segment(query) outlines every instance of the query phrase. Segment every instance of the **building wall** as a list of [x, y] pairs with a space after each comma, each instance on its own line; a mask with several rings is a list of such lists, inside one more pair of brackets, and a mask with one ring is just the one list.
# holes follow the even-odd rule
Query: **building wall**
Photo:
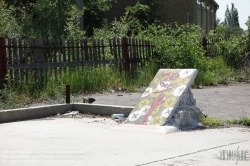
[[[152, 10], [157, 13], [161, 17], [160, 21], [163, 23], [167, 23], [168, 24], [176, 22], [179, 24], [182, 24], [187, 23], [187, 13], [189, 13], [190, 17], [190, 23], [193, 23], [193, 0], [158, 0], [156, 1], [160, 4]], [[145, 0], [117, 0], [117, 2], [112, 4], [112, 7], [110, 11], [106, 13], [106, 15], [107, 19], [111, 21], [115, 19], [119, 19], [120, 17], [124, 15], [126, 6], [134, 6], [138, 1], [142, 3]]]
[[143, 2], [143, 0], [117, 0], [117, 2], [114, 2], [112, 5], [112, 7], [110, 11], [106, 13], [106, 17], [109, 21], [113, 21], [116, 18], [118, 21], [122, 15], [123, 16], [125, 12], [125, 8], [128, 6], [133, 6], [138, 2]]
[[164, 23], [170, 24], [175, 22], [179, 25], [183, 24], [188, 23], [188, 12], [189, 14], [189, 23], [194, 23], [193, 12], [193, 0], [158, 0], [156, 1], [160, 4], [154, 9], [153, 10], [158, 13], [161, 18], [161, 22]]
[[215, 1], [209, 0], [203, 0], [203, 2], [198, 2], [197, 5], [197, 25], [199, 25], [204, 31], [205, 29], [205, 33], [207, 33], [211, 30], [214, 30], [216, 27], [215, 20], [216, 22], [216, 11], [218, 6], [213, 2]]
[[[179, 25], [183, 24], [188, 23], [188, 19], [189, 23], [198, 25], [205, 30], [206, 34], [210, 29], [215, 29], [214, 19], [215, 17], [215, 13], [210, 11], [212, 10], [207, 6], [206, 5], [205, 1], [209, 2], [207, 4], [209, 4], [213, 2], [213, 0], [155, 0], [157, 1], [159, 5], [153, 8], [153, 11], [159, 15], [160, 16], [160, 20], [162, 23], [171, 24], [176, 22]], [[134, 6], [138, 1], [142, 3], [146, 0], [117, 0], [117, 2], [113, 3], [112, 7], [110, 11], [106, 13], [106, 18], [110, 21], [114, 20], [115, 18], [119, 21], [120, 17], [124, 15], [126, 6]], [[189, 13], [189, 20], [188, 18], [188, 12]], [[204, 2], [199, 2], [202, 1]]]
[[[204, 14], [202, 12], [203, 9], [201, 5], [198, 4], [197, 7], [197, 25], [200, 25], [202, 28], [202, 18]], [[203, 15], [202, 16], [202, 14], [203, 14]]]

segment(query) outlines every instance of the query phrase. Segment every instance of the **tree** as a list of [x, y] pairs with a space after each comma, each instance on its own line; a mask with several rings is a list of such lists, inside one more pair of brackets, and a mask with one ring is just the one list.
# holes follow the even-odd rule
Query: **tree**
[[104, 20], [104, 15], [106, 11], [110, 10], [112, 3], [113, 2], [117, 0], [83, 0], [84, 6], [84, 26], [87, 36], [92, 36], [95, 28], [101, 28]]
[[[249, 53], [250, 51], [250, 16], [248, 16], [248, 21], [246, 23], [247, 27], [248, 25], [247, 36], [247, 41], [246, 39], [247, 43], [247, 48]], [[249, 56], [250, 58], [250, 55]]]
[[247, 20], [246, 25], [248, 26], [248, 30], [250, 34], [250, 16], [248, 16], [248, 22]]
[[239, 19], [237, 7], [236, 9], [233, 2], [230, 11], [227, 4], [227, 8], [225, 14], [225, 21], [224, 21], [226, 25], [228, 25], [230, 27], [240, 27], [239, 23]]
[[[7, 36], [17, 37], [34, 38], [39, 38], [54, 39], [59, 37], [62, 35], [71, 37], [80, 34], [84, 34], [86, 30], [86, 35], [92, 36], [94, 28], [100, 28], [104, 19], [104, 12], [109, 10], [113, 1], [116, 0], [83, 0], [84, 7], [82, 12], [75, 8], [76, 4], [76, 0], [18, 0], [20, 1], [12, 0], [0, 0], [2, 11], [5, 10], [9, 12], [3, 12], [1, 13], [10, 13], [8, 19], [6, 18], [0, 17], [0, 23], [4, 25], [11, 25], [11, 28], [19, 29], [17, 30], [21, 32], [17, 34], [14, 29], [13, 31], [14, 33], [7, 32], [8, 28], [4, 28], [5, 26], [0, 29], [4, 29], [5, 31], [0, 30], [2, 34], [7, 34]], [[76, 27], [80, 25], [76, 21], [84, 14], [84, 32], [79, 32], [82, 30]], [[15, 24], [11, 23], [12, 24], [5, 23], [3, 20], [11, 22], [15, 21]], [[1, 4], [5, 4], [5, 6], [1, 5]]]
[[127, 24], [129, 27], [128, 36], [132, 36], [136, 34], [143, 29], [147, 28], [150, 25], [154, 23], [160, 24], [159, 23], [159, 18], [157, 14], [153, 12], [152, 8], [158, 5], [156, 1], [154, 0], [148, 0], [144, 3], [137, 2], [134, 6], [127, 6], [125, 9], [125, 11], [124, 16], [121, 17], [121, 21], [123, 24]]
[[15, 37], [20, 35], [21, 34], [20, 25], [19, 27], [18, 22], [15, 16], [15, 8], [9, 8], [7, 4], [3, 1], [0, 0], [0, 36], [5, 37]]
[[240, 28], [239, 21], [238, 11], [237, 8], [236, 9], [233, 3], [230, 5], [232, 5], [230, 11], [228, 6], [227, 4], [227, 8], [225, 14], [225, 19], [223, 23], [221, 23], [222, 26], [226, 26], [228, 27], [227, 29], [226, 38], [229, 38], [231, 34], [232, 35], [240, 35], [244, 32], [242, 28]]

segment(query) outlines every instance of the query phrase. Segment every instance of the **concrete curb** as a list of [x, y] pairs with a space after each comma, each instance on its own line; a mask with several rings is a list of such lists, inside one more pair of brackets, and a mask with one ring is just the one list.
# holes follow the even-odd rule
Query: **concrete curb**
[[68, 110], [79, 111], [82, 113], [87, 113], [103, 115], [121, 114], [125, 114], [125, 116], [128, 116], [133, 109], [133, 107], [119, 106], [111, 105], [91, 104], [86, 104], [76, 103], [74, 104], [64, 104], [52, 105], [35, 107], [25, 108], [6, 110], [4, 110], [0, 111], [0, 123], [4, 123], [18, 121], [34, 119], [43, 118], [51, 116], [53, 116], [59, 113], [62, 114], [66, 112]]
[[94, 104], [83, 104], [77, 103], [79, 104], [73, 104], [73, 109], [79, 111], [83, 113], [87, 113], [103, 115], [121, 114], [125, 114], [123, 115], [128, 116], [133, 109], [135, 107], [123, 106], [110, 105]]

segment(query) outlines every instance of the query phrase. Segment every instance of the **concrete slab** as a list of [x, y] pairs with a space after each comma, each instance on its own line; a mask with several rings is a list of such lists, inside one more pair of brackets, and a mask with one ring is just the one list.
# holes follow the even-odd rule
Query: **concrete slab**
[[78, 111], [82, 113], [88, 113], [101, 115], [110, 116], [113, 114], [123, 114], [126, 116], [128, 116], [133, 108], [134, 107], [124, 106], [107, 105], [99, 104], [85, 104], [77, 103], [75, 104], [62, 104], [56, 105], [42, 106], [36, 107], [24, 108], [8, 110], [4, 110], [0, 111], [0, 123], [4, 123], [8, 122], [19, 121], [25, 120], [42, 118], [57, 115], [58, 113], [62, 114], [67, 112], [65, 111], [74, 111], [74, 110]]
[[[35, 165], [48, 166], [66, 166], [73, 165], [110, 166], [157, 165], [235, 165], [235, 161], [225, 161], [218, 158], [220, 154], [220, 150], [236, 150], [239, 146], [239, 150], [246, 150], [250, 151], [250, 128], [231, 128], [204, 130], [198, 130], [187, 132], [181, 132], [166, 134], [161, 134], [135, 131], [115, 130], [116, 123], [110, 119], [91, 119], [85, 118], [81, 119], [65, 118], [59, 119], [42, 119], [18, 122], [6, 123], [0, 124], [0, 166], [15, 166], [20, 165], [31, 166]], [[249, 154], [246, 161], [238, 161], [238, 166], [250, 164]]]
[[[196, 100], [196, 105], [206, 114], [211, 117], [219, 118], [224, 119], [241, 119], [244, 117], [250, 117], [250, 84], [242, 83], [238, 83], [232, 85], [224, 86], [206, 87], [202, 89], [192, 89], [193, 96]], [[126, 93], [118, 92], [120, 93], [106, 94], [93, 94], [90, 96], [96, 99], [95, 104], [99, 104], [125, 105], [134, 107], [141, 98], [142, 93]]]
[[164, 124], [170, 122], [170, 121], [180, 102], [184, 96], [185, 96], [193, 82], [196, 76], [198, 71], [195, 69], [160, 69], [152, 81], [149, 86], [142, 95], [138, 103], [134, 108], [129, 116], [124, 123], [127, 124], [132, 124], [153, 125], [157, 125], [159, 126]]
[[59, 113], [64, 113], [68, 110], [72, 110], [73, 106], [69, 104], [58, 104], [58, 105], [40, 106], [39, 107], [23, 108], [7, 110], [1, 110], [0, 113], [0, 123], [4, 123], [9, 122], [18, 121], [31, 119], [42, 118], [58, 114]]

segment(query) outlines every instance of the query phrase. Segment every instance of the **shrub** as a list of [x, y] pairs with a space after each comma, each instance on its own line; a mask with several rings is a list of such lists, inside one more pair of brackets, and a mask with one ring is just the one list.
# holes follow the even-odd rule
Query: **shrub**
[[250, 119], [246, 117], [245, 117], [240, 121], [240, 125], [241, 124], [245, 126], [250, 126]]

